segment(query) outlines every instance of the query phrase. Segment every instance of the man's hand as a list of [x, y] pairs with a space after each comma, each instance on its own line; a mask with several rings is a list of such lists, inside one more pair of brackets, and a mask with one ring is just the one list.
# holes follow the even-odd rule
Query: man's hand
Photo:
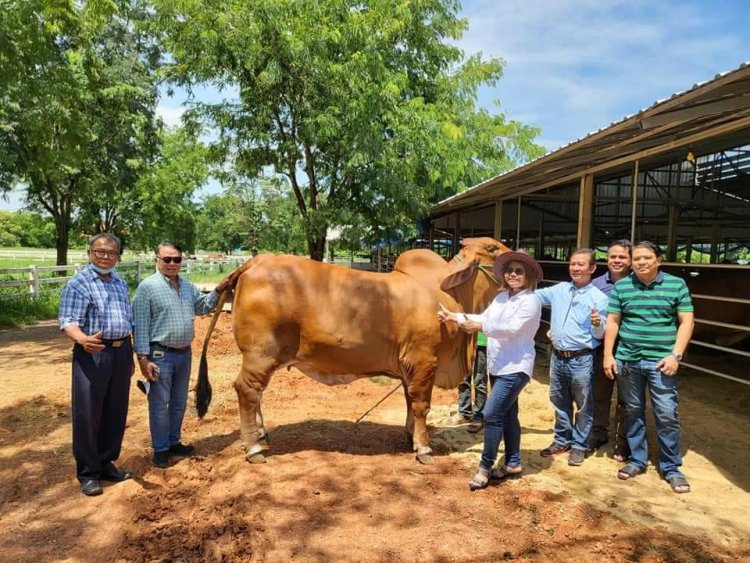
[[230, 283], [230, 281], [231, 273], [230, 275], [221, 280], [217, 286], [216, 285], [215, 291], [220, 294], [226, 290]]
[[591, 310], [590, 316], [591, 322], [593, 327], [599, 327], [601, 323], [601, 317], [597, 309], [593, 308]]
[[664, 375], [669, 376], [675, 376], [679, 368], [679, 363], [676, 358], [670, 355], [664, 358], [657, 363], [657, 366]]
[[611, 355], [605, 355], [603, 361], [603, 370], [606, 377], [613, 380], [618, 373], [615, 358]]
[[97, 333], [90, 335], [84, 335], [83, 338], [78, 339], [77, 343], [84, 348], [85, 351], [90, 354], [95, 354], [100, 352], [106, 347], [101, 341], [102, 331], [98, 331]]
[[144, 378], [150, 382], [154, 382], [158, 380], [159, 376], [159, 366], [151, 361], [147, 358], [139, 358], [138, 362], [140, 370]]

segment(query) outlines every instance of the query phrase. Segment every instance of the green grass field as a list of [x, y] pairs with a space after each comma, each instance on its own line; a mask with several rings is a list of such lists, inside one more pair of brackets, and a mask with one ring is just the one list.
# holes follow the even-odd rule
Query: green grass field
[[[20, 326], [34, 323], [36, 321], [55, 318], [59, 307], [59, 297], [63, 284], [43, 285], [43, 294], [36, 298], [30, 295], [28, 286], [0, 288], [0, 327]], [[11, 268], [28, 268], [32, 266], [55, 266], [54, 249], [36, 249], [0, 248], [0, 269]], [[233, 264], [215, 264], [211, 266], [191, 262], [190, 266], [191, 272], [184, 277], [195, 283], [218, 282], [237, 266]], [[131, 263], [137, 260], [141, 261], [141, 280], [156, 271], [151, 256], [125, 252], [122, 263]], [[122, 266], [120, 273], [128, 282], [132, 294], [137, 286], [136, 271], [132, 268]], [[68, 263], [72, 265], [77, 263], [84, 264], [89, 262], [79, 249], [70, 252]], [[28, 280], [28, 271], [10, 274], [0, 274], [0, 280]], [[53, 277], [60, 274], [45, 272], [41, 277]], [[33, 251], [37, 256], [25, 254]], [[42, 258], [41, 254], [47, 254], [49, 258]]]

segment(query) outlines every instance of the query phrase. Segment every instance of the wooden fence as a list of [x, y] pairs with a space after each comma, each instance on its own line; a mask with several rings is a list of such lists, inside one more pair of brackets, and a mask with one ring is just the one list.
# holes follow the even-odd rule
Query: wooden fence
[[[42, 266], [34, 265], [24, 268], [6, 268], [0, 269], [0, 301], [23, 299], [30, 297], [37, 298], [45, 294], [58, 293], [62, 285], [83, 268], [86, 264], [74, 264], [62, 266]], [[227, 257], [225, 258], [209, 258], [184, 261], [181, 273], [187, 277], [193, 274], [199, 274], [216, 272], [227, 273], [245, 261], [246, 257]], [[126, 279], [131, 287], [136, 287], [144, 277], [154, 272], [154, 264], [152, 260], [124, 262], [117, 264], [117, 274]]]

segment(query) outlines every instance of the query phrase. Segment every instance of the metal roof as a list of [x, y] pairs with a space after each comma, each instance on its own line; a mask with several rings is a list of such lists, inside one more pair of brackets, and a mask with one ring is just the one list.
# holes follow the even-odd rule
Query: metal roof
[[716, 75], [713, 79], [698, 84], [665, 100], [657, 101], [649, 107], [534, 160], [444, 200], [432, 207], [431, 214], [433, 218], [511, 197], [515, 197], [543, 189], [579, 181], [582, 176], [592, 173], [598, 177], [630, 173], [634, 160], [640, 160], [640, 169], [684, 159], [688, 150], [698, 155], [739, 146], [750, 143], [750, 62], [745, 62], [736, 69]]

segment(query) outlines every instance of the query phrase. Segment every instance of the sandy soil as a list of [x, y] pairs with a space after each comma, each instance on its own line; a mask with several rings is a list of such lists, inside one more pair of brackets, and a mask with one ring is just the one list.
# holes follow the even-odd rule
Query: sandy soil
[[[466, 486], [481, 452], [481, 438], [442, 423], [455, 409], [455, 391], [436, 390], [430, 419], [436, 464], [427, 467], [416, 463], [403, 431], [404, 407], [401, 391], [396, 392], [359, 424], [353, 422], [396, 384], [389, 380], [363, 380], [347, 386], [326, 387], [293, 371], [277, 373], [265, 394], [264, 413], [271, 436], [272, 453], [265, 465], [248, 465], [240, 451], [236, 399], [231, 386], [240, 362], [225, 314], [213, 336], [209, 357], [215, 399], [205, 420], [199, 421], [191, 409], [186, 418], [183, 436], [197, 447], [200, 457], [180, 460], [165, 471], [151, 467], [146, 401], [133, 385], [128, 428], [119, 464], [134, 471], [136, 478], [122, 484], [106, 485], [103, 496], [89, 498], [79, 494], [70, 449], [70, 346], [51, 323], [0, 333], [0, 559], [7, 561], [567, 561], [577, 558], [592, 561], [750, 561], [750, 471], [750, 388], [703, 375], [683, 374], [681, 414], [684, 428], [685, 472], [694, 487], [689, 495], [674, 495], [653, 469], [629, 483], [614, 478], [618, 464], [601, 451], [578, 468], [567, 467], [565, 458], [543, 459], [537, 452], [550, 442], [553, 415], [548, 402], [546, 368], [538, 365], [537, 376], [521, 397], [525, 478], [471, 493]], [[197, 332], [202, 335], [208, 322], [200, 319]]]

